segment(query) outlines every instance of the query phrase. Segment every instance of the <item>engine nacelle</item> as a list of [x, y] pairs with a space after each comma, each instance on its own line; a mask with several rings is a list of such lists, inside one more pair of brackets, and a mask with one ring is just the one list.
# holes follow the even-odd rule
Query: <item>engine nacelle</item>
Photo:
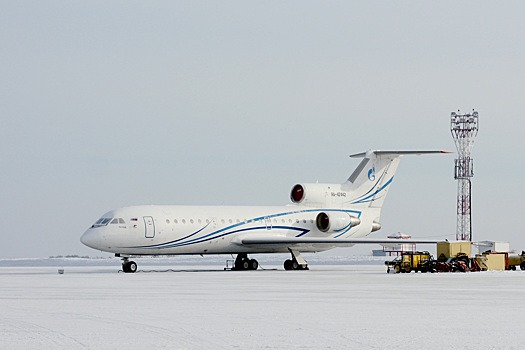
[[360, 219], [352, 216], [347, 213], [343, 212], [322, 212], [317, 215], [316, 220], [316, 225], [318, 229], [322, 232], [328, 232], [333, 233], [342, 231], [358, 225], [361, 223]]
[[341, 206], [344, 201], [348, 201], [350, 198], [350, 193], [346, 191], [341, 190], [341, 184], [306, 183], [308, 184], [296, 184], [292, 189], [290, 196], [292, 202], [306, 206], [315, 207], [321, 207], [329, 205], [331, 207], [336, 207]]

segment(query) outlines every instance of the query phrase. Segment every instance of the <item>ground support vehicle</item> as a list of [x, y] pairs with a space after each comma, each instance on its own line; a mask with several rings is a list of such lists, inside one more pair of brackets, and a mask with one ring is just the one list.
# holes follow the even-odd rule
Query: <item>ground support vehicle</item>
[[423, 252], [405, 252], [391, 261], [386, 261], [384, 265], [387, 265], [387, 273], [392, 271], [396, 273], [408, 273], [412, 271], [431, 272], [456, 272], [479, 271], [479, 265], [473, 263], [467, 254], [459, 253], [454, 257], [445, 258], [444, 255], [435, 261], [428, 251]]
[[427, 251], [421, 252], [403, 252], [401, 256], [396, 257], [393, 261], [386, 261], [385, 264], [387, 267], [387, 273], [391, 272], [392, 270], [396, 273], [409, 273], [412, 271], [418, 272], [419, 271], [425, 273], [429, 271], [430, 263], [432, 259], [432, 255]]
[[520, 255], [509, 255], [508, 258], [508, 269], [512, 270], [516, 270], [516, 266], [519, 266], [521, 270], [525, 270], [525, 251], [522, 251]]
[[459, 253], [454, 257], [450, 257], [446, 258], [442, 253], [437, 260], [432, 260], [429, 265], [429, 272], [464, 272], [471, 271], [472, 264], [471, 260], [466, 253]]
[[433, 273], [438, 272], [450, 272], [452, 268], [450, 264], [445, 261], [435, 260], [431, 260], [429, 264], [429, 271]]

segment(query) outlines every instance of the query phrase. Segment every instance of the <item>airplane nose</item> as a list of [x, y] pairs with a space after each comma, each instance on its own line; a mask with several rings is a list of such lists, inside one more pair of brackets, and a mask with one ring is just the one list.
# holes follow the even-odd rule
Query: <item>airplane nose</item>
[[80, 240], [83, 244], [91, 248], [98, 249], [97, 246], [100, 242], [100, 237], [99, 233], [92, 229], [88, 229], [81, 237]]

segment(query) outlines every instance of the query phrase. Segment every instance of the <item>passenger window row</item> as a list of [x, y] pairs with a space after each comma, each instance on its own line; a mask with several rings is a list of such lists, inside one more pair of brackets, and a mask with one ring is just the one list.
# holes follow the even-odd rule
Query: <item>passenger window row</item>
[[[166, 218], [166, 224], [180, 224], [178, 223], [184, 224], [188, 223], [192, 224], [197, 223], [201, 224], [204, 220], [200, 219], [195, 220], [193, 219], [185, 220], [187, 219], [175, 219], [171, 220]], [[287, 219], [273, 219], [272, 222], [274, 224], [282, 223], [283, 224], [296, 222], [294, 223], [301, 223], [299, 222], [308, 223], [306, 222], [314, 223], [313, 219], [308, 220], [303, 218], [302, 220], [298, 219], [294, 220], [290, 219], [286, 220]], [[218, 219], [217, 221], [223, 224], [229, 223], [229, 224], [245, 222], [249, 222], [247, 219], [242, 220], [238, 219], [235, 220], [231, 219], [222, 219], [219, 221]], [[259, 221], [264, 222], [264, 219], [252, 220], [258, 222]], [[210, 219], [206, 219], [205, 222], [210, 224]]]
[[[122, 225], [127, 224], [123, 218], [101, 218], [91, 227], [98, 227], [105, 226], [109, 224], [118, 224]], [[171, 220], [166, 218], [166, 224], [193, 224], [195, 223], [202, 224], [203, 222], [210, 223], [210, 219], [202, 220], [204, 219], [175, 219]], [[304, 219], [300, 220], [300, 219], [291, 220], [293, 219], [278, 219], [274, 218], [271, 222], [274, 224], [280, 224], [278, 223], [287, 224], [285, 223], [292, 224], [293, 222], [298, 223], [302, 222], [307, 224], [308, 220], [311, 224], [315, 221], [311, 219], [310, 220]], [[245, 219], [221, 219], [216, 221], [225, 224], [227, 223], [232, 224], [236, 223], [238, 224], [242, 222], [246, 223], [251, 220]], [[258, 219], [252, 221], [261, 222], [265, 222], [265, 219]], [[137, 221], [137, 219], [130, 219], [133, 221]]]

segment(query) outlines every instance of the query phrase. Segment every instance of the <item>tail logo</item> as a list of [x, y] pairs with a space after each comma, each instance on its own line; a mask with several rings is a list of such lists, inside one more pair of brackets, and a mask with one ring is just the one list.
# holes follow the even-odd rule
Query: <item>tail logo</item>
[[368, 178], [370, 181], [374, 181], [375, 179], [375, 166], [371, 168], [368, 172]]

